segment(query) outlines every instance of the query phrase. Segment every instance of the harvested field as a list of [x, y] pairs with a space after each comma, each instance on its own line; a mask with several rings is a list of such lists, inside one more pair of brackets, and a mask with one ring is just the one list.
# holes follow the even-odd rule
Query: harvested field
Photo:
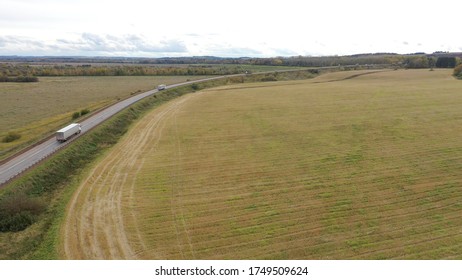
[[152, 111], [139, 121], [121, 141], [97, 163], [75, 194], [69, 206], [62, 237], [62, 257], [74, 259], [381, 259], [460, 259], [462, 255], [462, 172], [462, 132], [462, 82], [451, 77], [451, 71], [403, 70], [399, 71], [366, 72], [358, 71], [330, 73], [311, 80], [233, 85], [198, 92], [181, 97]]

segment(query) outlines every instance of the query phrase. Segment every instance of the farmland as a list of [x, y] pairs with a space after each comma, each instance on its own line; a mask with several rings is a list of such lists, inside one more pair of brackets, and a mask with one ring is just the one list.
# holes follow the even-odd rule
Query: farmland
[[0, 136], [1, 140], [8, 132], [13, 131], [22, 135], [19, 140], [9, 143], [0, 142], [0, 159], [9, 150], [46, 135], [63, 125], [71, 121], [71, 113], [85, 109], [93, 111], [136, 93], [153, 89], [160, 83], [170, 84], [200, 77], [190, 77], [186, 76], [176, 77], [157, 77], [41, 77], [39, 83], [0, 83]]
[[142, 118], [116, 146], [99, 159], [84, 177], [68, 205], [67, 216], [62, 228], [61, 257], [76, 259], [302, 259], [460, 259], [462, 255], [462, 216], [462, 145], [460, 128], [462, 124], [462, 83], [452, 77], [450, 70], [427, 70], [353, 71], [329, 73], [310, 80], [231, 85], [185, 95], [155, 109]]

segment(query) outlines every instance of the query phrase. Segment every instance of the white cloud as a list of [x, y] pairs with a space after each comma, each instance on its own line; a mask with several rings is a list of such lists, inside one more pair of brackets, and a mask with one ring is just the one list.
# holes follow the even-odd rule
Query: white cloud
[[33, 52], [38, 51], [42, 51], [48, 49], [48, 47], [45, 43], [35, 39], [31, 38], [24, 37], [8, 36], [0, 36], [0, 51], [8, 51], [21, 53], [26, 52], [30, 50]]
[[208, 0], [155, 0], [133, 0], [129, 1], [115, 0], [3, 0], [0, 13], [0, 55], [20, 54], [35, 55], [92, 55], [169, 56], [202, 55], [239, 56], [336, 55], [369, 52], [393, 52], [404, 53], [422, 51], [459, 51], [458, 26], [447, 20], [447, 8], [459, 5], [457, 0], [446, 0], [430, 1], [420, 4], [411, 1], [393, 0], [372, 2], [364, 0], [328, 0], [318, 1], [292, 0], [278, 1], [274, 0], [260, 1], [236, 0], [224, 2]]
[[141, 36], [132, 34], [120, 36], [108, 35], [101, 35], [90, 33], [82, 33], [79, 37], [71, 39], [60, 39], [50, 42], [37, 40], [32, 38], [9, 36], [0, 36], [0, 52], [7, 54], [32, 55], [51, 55], [55, 54], [62, 55], [121, 55], [129, 56], [138, 55], [155, 56], [159, 55], [163, 56], [170, 55], [183, 54], [187, 53], [187, 49], [183, 42], [176, 40], [164, 40], [157, 42], [152, 42]]

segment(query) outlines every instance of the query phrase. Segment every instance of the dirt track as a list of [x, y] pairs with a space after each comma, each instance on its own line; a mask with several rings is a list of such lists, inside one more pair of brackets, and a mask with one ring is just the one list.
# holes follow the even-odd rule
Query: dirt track
[[[136, 203], [133, 199], [133, 192], [137, 175], [144, 162], [139, 156], [147, 151], [156, 148], [156, 144], [161, 137], [163, 128], [166, 121], [174, 116], [185, 102], [202, 93], [194, 93], [178, 98], [152, 111], [137, 123], [128, 137], [124, 137], [93, 169], [85, 180], [77, 189], [68, 206], [66, 217], [62, 230], [61, 255], [62, 259], [138, 259], [144, 250], [145, 246], [132, 213], [128, 210]], [[131, 224], [130, 236], [127, 235], [126, 226], [127, 217]]]

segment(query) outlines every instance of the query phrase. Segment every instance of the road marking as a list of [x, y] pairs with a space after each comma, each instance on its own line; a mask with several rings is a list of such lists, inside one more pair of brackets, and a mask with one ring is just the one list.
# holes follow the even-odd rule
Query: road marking
[[[31, 158], [40, 153], [44, 152], [46, 148], [47, 148], [56, 143], [52, 142], [46, 146], [43, 147], [36, 152], [32, 154], [28, 155], [23, 159], [11, 166], [7, 168], [4, 172], [0, 173], [0, 174], [4, 174], [5, 173], [12, 168], [13, 168]], [[35, 162], [31, 164], [32, 166]], [[41, 146], [36, 146], [39, 147]], [[51, 151], [52, 152], [55, 150]], [[27, 166], [26, 169], [28, 168]]]

